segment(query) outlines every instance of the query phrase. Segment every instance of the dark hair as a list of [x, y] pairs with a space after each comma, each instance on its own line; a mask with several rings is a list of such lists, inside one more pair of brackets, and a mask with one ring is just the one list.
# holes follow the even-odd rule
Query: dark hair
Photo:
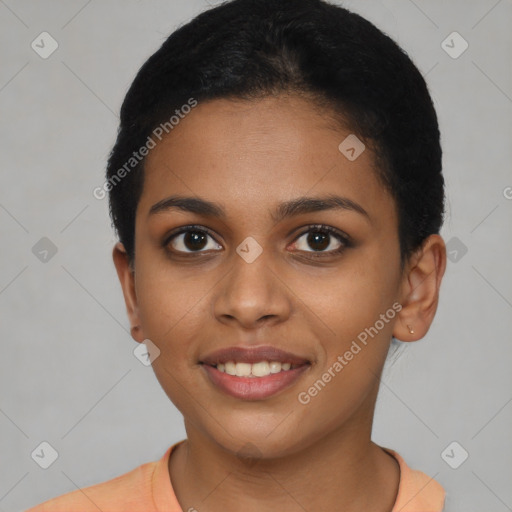
[[125, 166], [137, 149], [144, 146], [153, 130], [192, 99], [199, 102], [219, 98], [249, 100], [282, 93], [297, 93], [332, 110], [332, 116], [371, 146], [375, 153], [379, 176], [395, 200], [397, 208], [401, 263], [431, 234], [439, 233], [444, 214], [444, 180], [442, 174], [442, 155], [437, 117], [424, 78], [407, 55], [394, 41], [361, 16], [321, 0], [232, 0], [205, 11], [170, 35], [158, 50], [141, 67], [122, 104], [118, 136], [108, 161], [107, 178], [112, 222], [133, 264], [135, 239], [135, 217], [144, 182], [144, 158], [133, 162], [132, 170]]

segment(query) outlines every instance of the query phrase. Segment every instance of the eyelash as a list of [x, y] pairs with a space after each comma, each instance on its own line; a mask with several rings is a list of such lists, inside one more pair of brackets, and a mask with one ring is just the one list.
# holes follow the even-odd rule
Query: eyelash
[[[340, 247], [336, 249], [328, 251], [298, 251], [307, 255], [300, 255], [305, 258], [314, 259], [321, 258], [327, 256], [338, 255], [344, 252], [348, 247], [353, 247], [353, 243], [349, 236], [338, 230], [330, 226], [319, 224], [306, 225], [306, 229], [296, 236], [293, 242], [294, 244], [304, 235], [312, 231], [331, 235], [341, 243]], [[180, 228], [176, 231], [169, 234], [163, 240], [162, 245], [169, 253], [181, 255], [187, 255], [187, 257], [200, 255], [205, 251], [171, 251], [168, 247], [172, 240], [182, 234], [189, 232], [198, 232], [207, 234], [218, 243], [213, 234], [208, 228], [198, 225], [189, 225]]]
[[349, 236], [330, 226], [319, 224], [307, 225], [305, 230], [303, 231], [295, 238], [294, 243], [304, 235], [310, 232], [317, 232], [330, 235], [337, 239], [341, 244], [339, 248], [328, 251], [303, 251], [308, 255], [304, 257], [315, 259], [323, 257], [324, 254], [329, 256], [342, 254], [347, 248], [354, 246]]

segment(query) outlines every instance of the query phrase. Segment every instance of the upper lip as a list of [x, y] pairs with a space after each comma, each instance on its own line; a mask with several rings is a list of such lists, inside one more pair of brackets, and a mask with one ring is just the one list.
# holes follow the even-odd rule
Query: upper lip
[[282, 363], [287, 363], [299, 365], [310, 363], [307, 359], [292, 353], [281, 350], [271, 346], [251, 347], [251, 348], [236, 346], [226, 348], [217, 350], [203, 357], [200, 362], [206, 364], [214, 366], [221, 363], [224, 364], [229, 361], [249, 363], [253, 364], [263, 361], [278, 361]]

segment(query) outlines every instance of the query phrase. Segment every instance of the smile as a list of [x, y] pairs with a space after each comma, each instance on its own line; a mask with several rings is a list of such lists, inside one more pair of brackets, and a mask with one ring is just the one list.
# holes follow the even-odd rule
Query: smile
[[247, 400], [261, 400], [272, 397], [290, 387], [311, 367], [311, 362], [305, 357], [267, 345], [258, 347], [233, 346], [215, 351], [201, 358], [199, 362], [207, 377], [209, 383], [213, 385], [216, 390], [235, 398]]

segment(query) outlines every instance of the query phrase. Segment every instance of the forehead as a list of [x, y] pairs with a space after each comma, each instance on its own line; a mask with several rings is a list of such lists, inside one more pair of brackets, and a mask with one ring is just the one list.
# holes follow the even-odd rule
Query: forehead
[[[300, 97], [282, 95], [251, 101], [219, 99], [200, 103], [175, 126], [149, 154], [146, 159], [144, 186], [139, 206], [141, 212], [149, 211], [152, 205], [168, 195], [179, 193], [199, 196], [221, 202], [229, 209], [230, 204], [255, 209], [258, 205], [267, 209], [274, 203], [305, 195], [338, 193], [368, 206], [368, 210], [394, 207], [385, 188], [377, 177], [373, 153], [368, 147], [353, 161], [339, 148], [345, 139], [358, 143], [349, 129], [334, 121], [333, 113], [319, 107]], [[357, 146], [358, 153], [363, 146]]]

